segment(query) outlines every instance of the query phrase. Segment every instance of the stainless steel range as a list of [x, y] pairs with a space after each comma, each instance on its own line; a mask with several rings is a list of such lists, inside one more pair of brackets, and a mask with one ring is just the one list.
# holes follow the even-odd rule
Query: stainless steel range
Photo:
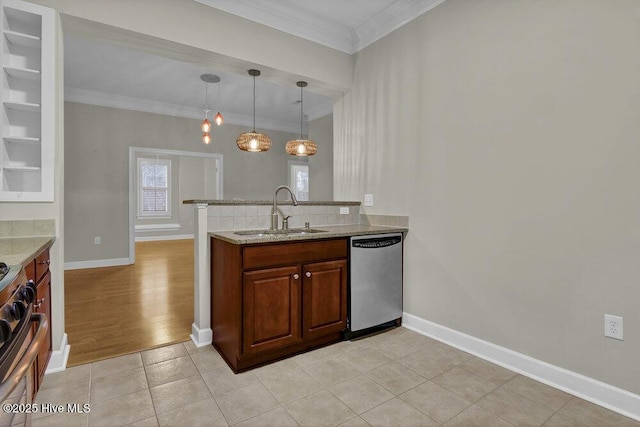
[[[43, 314], [33, 313], [33, 303], [36, 298], [36, 288], [33, 281], [27, 281], [26, 276], [21, 266], [13, 266], [7, 267], [5, 263], [0, 263], [0, 271], [3, 275], [0, 279], [0, 403], [0, 426], [30, 425], [30, 419], [25, 412], [20, 410], [19, 405], [27, 405], [31, 403], [34, 397], [34, 389], [35, 369], [34, 362], [45, 339], [48, 327], [47, 317]], [[31, 327], [34, 323], [38, 326], [35, 330]], [[15, 405], [16, 411], [11, 410]]]
[[[0, 262], [0, 282], [1, 284], [3, 280], [6, 275], [10, 270], [9, 266], [5, 263], [4, 262]], [[1, 285], [0, 288], [1, 289], [2, 289]]]

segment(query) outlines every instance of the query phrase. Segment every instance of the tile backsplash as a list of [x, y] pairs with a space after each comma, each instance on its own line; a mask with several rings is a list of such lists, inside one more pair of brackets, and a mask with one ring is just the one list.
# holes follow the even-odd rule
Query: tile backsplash
[[360, 220], [360, 224], [375, 225], [387, 226], [402, 227], [409, 227], [409, 216], [387, 215], [382, 215], [362, 214]]
[[55, 236], [55, 220], [51, 219], [49, 220], [6, 220], [0, 221], [0, 238], [15, 237]]
[[[208, 231], [238, 230], [245, 229], [265, 229], [270, 227], [272, 205], [259, 204], [261, 205], [209, 205], [207, 215]], [[349, 209], [349, 214], [340, 214], [341, 205], [323, 205], [317, 204], [296, 206], [284, 204], [277, 207], [280, 213], [278, 225], [281, 229], [283, 216], [289, 216], [289, 228], [302, 228], [308, 221], [311, 227], [330, 225], [360, 224], [360, 206], [341, 206]]]

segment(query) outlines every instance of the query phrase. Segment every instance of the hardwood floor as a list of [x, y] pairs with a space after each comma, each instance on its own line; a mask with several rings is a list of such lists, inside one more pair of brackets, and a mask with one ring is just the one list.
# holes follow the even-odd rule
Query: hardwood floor
[[65, 271], [65, 327], [71, 347], [68, 366], [73, 366], [172, 343], [188, 340], [194, 317], [194, 282], [193, 240], [180, 240], [136, 243], [136, 264], [128, 266], [75, 270]]

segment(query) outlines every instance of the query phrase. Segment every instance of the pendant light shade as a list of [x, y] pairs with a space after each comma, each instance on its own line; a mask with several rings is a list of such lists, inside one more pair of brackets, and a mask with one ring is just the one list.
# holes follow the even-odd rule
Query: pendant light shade
[[201, 124], [201, 129], [203, 133], [207, 133], [210, 132], [211, 128], [211, 124], [209, 120], [206, 117]]
[[219, 111], [214, 118], [214, 123], [215, 121], [216, 125], [220, 126], [224, 123], [224, 119], [221, 113]]
[[301, 126], [300, 139], [292, 140], [287, 142], [285, 149], [288, 154], [298, 156], [309, 156], [314, 155], [317, 151], [317, 146], [313, 140], [305, 139], [303, 133], [303, 88], [307, 86], [307, 83], [303, 81], [299, 81], [296, 83], [299, 88], [301, 93], [300, 98], [301, 119], [300, 120]]
[[[203, 74], [199, 77], [205, 82], [205, 118], [201, 124], [201, 130], [203, 134], [202, 140], [204, 144], [208, 144], [211, 142], [211, 138], [210, 134], [212, 125], [208, 118], [209, 109], [208, 108], [208, 83], [220, 83], [220, 77], [216, 75], [208, 74]], [[222, 124], [222, 115], [218, 112], [214, 120], [218, 125]], [[218, 123], [218, 116], [220, 116], [220, 123]]]
[[237, 138], [236, 143], [240, 150], [251, 152], [260, 152], [269, 150], [271, 146], [271, 140], [269, 136], [265, 134], [256, 132], [255, 127], [255, 77], [261, 74], [259, 70], [252, 69], [248, 70], [248, 74], [253, 77], [253, 131], [240, 134]]

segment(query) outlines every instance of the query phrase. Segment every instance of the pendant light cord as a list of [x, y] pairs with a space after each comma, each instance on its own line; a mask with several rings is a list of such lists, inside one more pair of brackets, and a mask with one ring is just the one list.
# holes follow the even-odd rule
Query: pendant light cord
[[208, 119], [208, 111], [209, 113], [208, 104], [208, 83], [209, 82], [205, 81], [205, 118]]
[[255, 101], [256, 97], [255, 82], [255, 78], [256, 76], [254, 74], [253, 79], [253, 131], [255, 134]]
[[301, 141], [303, 138], [303, 86], [300, 87], [301, 93], [301, 103], [300, 101], [301, 109], [301, 131]]
[[217, 86], [218, 91], [217, 89], [218, 94], [217, 101], [217, 109], [219, 112], [220, 108], [220, 81], [219, 83], [218, 81]]

